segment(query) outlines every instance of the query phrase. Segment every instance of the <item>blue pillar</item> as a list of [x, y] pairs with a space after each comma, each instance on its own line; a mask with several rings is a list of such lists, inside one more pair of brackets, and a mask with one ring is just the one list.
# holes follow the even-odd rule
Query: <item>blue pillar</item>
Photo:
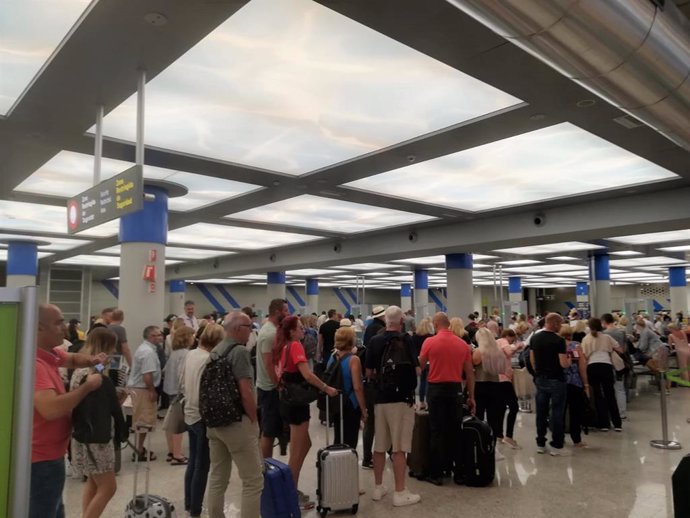
[[7, 270], [7, 287], [14, 287], [35, 286], [38, 271], [37, 254], [38, 252], [36, 243], [28, 241], [9, 241], [8, 245]]
[[517, 276], [510, 276], [508, 280], [509, 302], [521, 302], [523, 299], [522, 289], [521, 282], [521, 277]]
[[286, 299], [286, 276], [284, 272], [267, 272], [267, 290], [268, 302], [277, 298]]
[[474, 311], [474, 290], [472, 273], [473, 269], [473, 258], [471, 253], [455, 253], [446, 255], [447, 285], [447, 308], [449, 317], [461, 317], [466, 323], [468, 315]]
[[428, 283], [428, 270], [419, 269], [414, 271], [414, 308], [418, 318], [419, 319], [429, 316], [429, 312], [428, 308], [429, 304]]
[[319, 283], [317, 278], [307, 278], [306, 281], [306, 295], [308, 308], [310, 312], [314, 312], [318, 313], [319, 305], [318, 301], [319, 297]]
[[688, 309], [687, 294], [686, 267], [683, 266], [669, 267], [669, 288], [670, 294], [671, 310], [674, 316], [677, 312], [682, 312], [684, 316], [687, 316]]
[[401, 299], [400, 306], [403, 311], [407, 311], [412, 309], [412, 285], [409, 283], [402, 283], [401, 286], [401, 290], [400, 295]]
[[[125, 311], [125, 324], [131, 336], [140, 338], [144, 327], [151, 325], [162, 325], [161, 320], [166, 314], [165, 261], [165, 249], [167, 241], [168, 219], [168, 193], [163, 187], [145, 186], [144, 191], [146, 195], [142, 210], [120, 217], [120, 227], [119, 238], [121, 246], [119, 297], [118, 305]], [[179, 315], [179, 310], [174, 312]]]
[[597, 250], [592, 255], [593, 265], [590, 274], [590, 278], [593, 288], [593, 297], [590, 298], [591, 315], [598, 316], [611, 311], [610, 294], [610, 278], [609, 255], [607, 250]]

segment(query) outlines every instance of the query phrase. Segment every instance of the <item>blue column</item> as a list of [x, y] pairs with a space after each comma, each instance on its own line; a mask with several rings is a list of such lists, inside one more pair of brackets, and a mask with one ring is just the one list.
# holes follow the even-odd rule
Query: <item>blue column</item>
[[171, 280], [170, 283], [170, 292], [173, 293], [184, 293], [185, 289], [185, 284], [186, 284], [184, 280]]
[[270, 301], [277, 298], [286, 299], [286, 276], [284, 272], [267, 272], [267, 294], [268, 298], [267, 307]]
[[677, 312], [682, 312], [684, 316], [687, 316], [688, 310], [688, 306], [686, 272], [686, 267], [682, 266], [669, 268], [669, 288], [670, 294], [671, 310], [674, 316]]
[[185, 291], [186, 284], [184, 280], [169, 280], [169, 305], [168, 312], [176, 315], [180, 315], [184, 313]]
[[36, 286], [36, 276], [38, 272], [37, 253], [37, 244], [29, 241], [9, 241], [6, 271], [7, 277], [7, 287], [13, 287]]
[[409, 283], [402, 283], [401, 286], [400, 296], [401, 298], [400, 306], [403, 311], [407, 311], [412, 309], [412, 285]]
[[587, 282], [585, 281], [579, 281], [577, 282], [576, 283], [576, 297], [583, 297], [588, 298], [589, 294], [589, 286]]
[[[161, 319], [168, 313], [166, 299], [173, 295], [166, 295], [165, 279], [165, 248], [167, 241], [168, 219], [168, 192], [160, 187], [145, 186], [144, 191], [146, 195], [142, 210], [121, 217], [119, 237], [121, 248], [119, 292], [118, 304], [125, 312], [125, 324], [131, 336], [140, 337], [145, 326], [162, 324]], [[181, 312], [180, 308], [175, 308], [176, 315]], [[185, 296], [178, 293], [177, 298]]]
[[429, 314], [428, 305], [429, 307], [428, 280], [428, 270], [419, 269], [414, 271], [414, 308], [418, 319], [423, 318]]
[[593, 297], [590, 297], [590, 308], [592, 316], [598, 316], [611, 311], [610, 294], [610, 278], [609, 255], [607, 250], [598, 250], [593, 253], [593, 267], [590, 273], [590, 278], [593, 288]]
[[319, 295], [319, 283], [317, 278], [307, 278], [306, 281], [306, 290], [307, 305], [310, 312], [314, 312], [319, 313], [319, 301], [318, 303]]
[[447, 275], [447, 308], [449, 317], [461, 317], [466, 323], [468, 315], [474, 311], [474, 290], [472, 273], [473, 269], [473, 258], [471, 253], [455, 253], [445, 255]]

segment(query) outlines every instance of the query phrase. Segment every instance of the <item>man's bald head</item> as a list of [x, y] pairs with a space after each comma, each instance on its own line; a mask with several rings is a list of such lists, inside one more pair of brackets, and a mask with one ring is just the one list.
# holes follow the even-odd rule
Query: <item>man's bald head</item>
[[50, 350], [62, 344], [64, 339], [64, 318], [60, 309], [56, 306], [52, 304], [39, 304], [38, 319], [37, 342], [38, 347], [46, 350]]
[[450, 321], [446, 313], [442, 312], [437, 312], [434, 316], [432, 322], [435, 330], [437, 331], [440, 329], [449, 329], [450, 325]]
[[227, 338], [228, 337], [235, 340], [239, 343], [246, 344], [252, 331], [252, 322], [248, 315], [240, 311], [234, 311], [226, 315], [223, 324]]

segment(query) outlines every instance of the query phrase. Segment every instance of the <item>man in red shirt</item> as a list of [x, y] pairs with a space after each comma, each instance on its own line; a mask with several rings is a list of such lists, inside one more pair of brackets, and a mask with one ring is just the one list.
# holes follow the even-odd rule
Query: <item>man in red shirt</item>
[[428, 403], [430, 425], [431, 455], [428, 481], [436, 485], [443, 485], [443, 472], [450, 467], [454, 470], [454, 480], [459, 484], [461, 475], [460, 449], [460, 426], [462, 417], [461, 400], [463, 370], [467, 384], [468, 398], [466, 402], [471, 412], [474, 412], [474, 373], [471, 358], [471, 350], [467, 343], [449, 330], [450, 324], [448, 317], [445, 313], [439, 312], [432, 318], [436, 335], [425, 340], [420, 353], [419, 362], [422, 367], [429, 362], [427, 403]]
[[65, 479], [64, 456], [66, 452], [72, 431], [71, 412], [88, 393], [99, 388], [102, 382], [102, 374], [90, 374], [86, 382], [72, 392], [66, 393], [57, 367], [75, 368], [94, 366], [107, 360], [106, 355], [92, 356], [81, 354], [67, 353], [57, 347], [62, 344], [64, 336], [64, 318], [59, 308], [53, 305], [43, 304], [39, 308], [35, 380], [33, 430], [30, 502], [29, 518], [64, 518], [65, 514], [62, 502], [62, 495]]

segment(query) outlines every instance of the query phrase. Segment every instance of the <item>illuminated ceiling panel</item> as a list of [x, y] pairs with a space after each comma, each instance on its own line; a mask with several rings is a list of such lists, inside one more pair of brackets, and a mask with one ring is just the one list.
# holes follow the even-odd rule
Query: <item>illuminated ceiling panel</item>
[[622, 251], [613, 251], [609, 252], [609, 255], [624, 256], [634, 256], [645, 255], [641, 252], [629, 250], [624, 250]]
[[[120, 257], [115, 256], [93, 255], [78, 255], [57, 261], [54, 264], [84, 265], [93, 266], [120, 267]], [[167, 260], [166, 259], [165, 264], [170, 265], [179, 263], [181, 261]]]
[[168, 232], [168, 242], [172, 244], [189, 245], [196, 242], [204, 243], [204, 245], [222, 248], [232, 248], [248, 250], [257, 250], [306, 242], [321, 239], [318, 237], [291, 233], [241, 227], [201, 223], [197, 223], [189, 226], [173, 230]]
[[229, 218], [266, 223], [289, 224], [300, 227], [351, 233], [373, 230], [436, 219], [432, 216], [416, 214], [385, 208], [305, 194], [300, 196], [228, 215]]
[[675, 174], [569, 123], [563, 123], [465, 150], [456, 153], [347, 183], [346, 187], [427, 203], [432, 199], [434, 204], [469, 211], [484, 211], [582, 194], [676, 178]]
[[[51, 237], [46, 237], [34, 235], [21, 234], [23, 235], [4, 234], [0, 233], [0, 241], [16, 239], [23, 240], [34, 240], [51, 243], [48, 245], [38, 247], [42, 251], [67, 251], [79, 246], [91, 243], [91, 241], [76, 239], [71, 239]], [[4, 219], [1, 224], [4, 226]]]
[[342, 270], [326, 269], [302, 269], [290, 270], [286, 271], [286, 275], [289, 275], [303, 277], [309, 277], [326, 276], [328, 275], [342, 273]]
[[338, 265], [332, 267], [334, 268], [348, 270], [353, 270], [370, 271], [375, 270], [395, 268], [397, 266], [393, 264], [379, 263], [356, 263], [358, 264]]
[[685, 260], [681, 259], [666, 257], [660, 256], [662, 257], [644, 257], [625, 259], [613, 259], [609, 261], [610, 266], [625, 267], [648, 266], [678, 265], [687, 263]]
[[583, 259], [581, 258], [569, 256], [554, 256], [548, 258], [549, 260], [562, 261], [582, 261]]
[[186, 283], [191, 284], [199, 283], [220, 284], [243, 284], [247, 281], [239, 279], [217, 278], [210, 278], [206, 279], [199, 279], [185, 280]]
[[[152, 80], [146, 90], [146, 145], [297, 175], [360, 156], [418, 136], [518, 104], [519, 100], [310, 0], [253, 0]], [[135, 100], [134, 95], [105, 118], [104, 134], [134, 142]]]
[[665, 252], [683, 252], [690, 251], [690, 245], [679, 245], [677, 246], [673, 246], [667, 247], [657, 248], [657, 250]]
[[532, 265], [516, 267], [503, 268], [503, 272], [541, 273], [556, 272], [588, 272], [587, 268], [578, 265], [566, 264], [542, 264], [540, 265]]
[[0, 115], [5, 115], [37, 75], [48, 59], [78, 22], [82, 14], [89, 5], [90, 0], [5, 0], [0, 3]]
[[524, 265], [538, 264], [542, 262], [543, 261], [536, 260], [525, 259], [521, 260], [513, 260], [499, 261], [498, 264], [503, 265], [509, 265], [513, 266]]
[[[66, 197], [72, 197], [88, 189], [93, 186], [93, 178], [94, 156], [66, 151], [61, 151], [20, 184], [15, 191]], [[175, 211], [187, 211], [197, 209], [207, 205], [261, 189], [259, 186], [219, 178], [149, 166], [144, 166], [144, 178], [159, 181], [165, 181], [182, 185], [189, 190], [185, 196], [170, 198], [168, 202], [169, 209]], [[132, 167], [134, 163], [105, 158], [101, 162], [101, 180], [110, 178]]]
[[[30, 203], [0, 200], [0, 223], [2, 230], [22, 230], [33, 234], [44, 232], [67, 234], [67, 207], [62, 207]], [[75, 237], [105, 237], [117, 234], [119, 230], [119, 220], [114, 220], [75, 234]]]
[[[234, 253], [224, 250], [210, 250], [194, 248], [174, 247], [167, 246], [165, 250], [165, 256], [169, 259], [192, 260], [199, 260], [211, 258], [223, 255], [230, 255]], [[97, 254], [114, 255], [121, 255], [121, 249], [120, 245], [110, 247], [96, 251]]]
[[631, 245], [643, 245], [668, 242], [690, 240], [690, 230], [679, 230], [675, 231], [669, 231], [650, 233], [632, 235], [615, 237], [608, 238], [609, 240]]
[[[8, 261], [7, 260], [8, 250], [3, 248], [0, 248], [0, 262]], [[48, 252], [40, 252], [40, 250], [37, 254], [37, 258], [39, 259], [53, 255], [52, 253]]]
[[606, 248], [603, 246], [580, 242], [560, 242], [562, 243], [557, 243], [519, 247], [495, 250], [494, 252], [521, 255], [535, 255], [577, 251]]

